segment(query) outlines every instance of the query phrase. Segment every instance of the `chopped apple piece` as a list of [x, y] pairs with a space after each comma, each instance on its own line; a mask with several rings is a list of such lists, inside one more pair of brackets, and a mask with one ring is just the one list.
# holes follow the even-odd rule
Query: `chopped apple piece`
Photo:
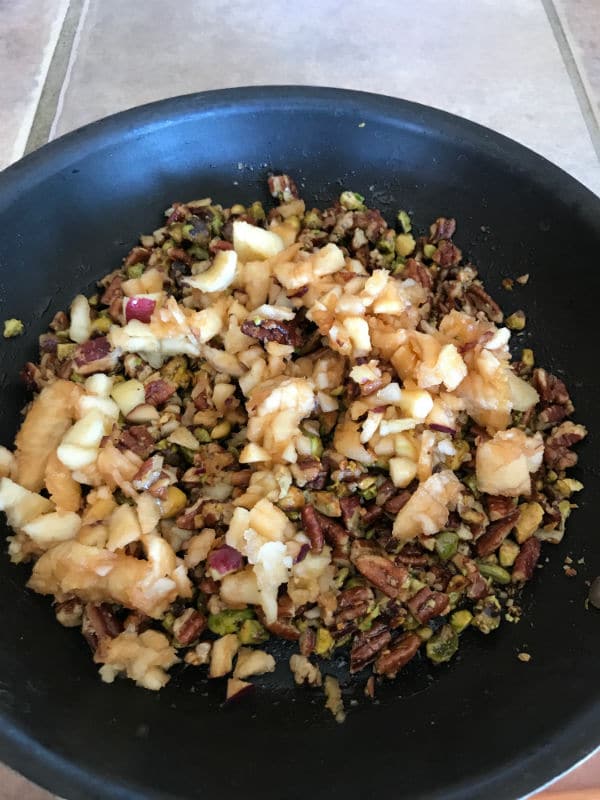
[[45, 549], [55, 544], [75, 538], [81, 526], [81, 518], [75, 512], [51, 512], [38, 517], [22, 526], [22, 530], [34, 541]]
[[250, 224], [244, 221], [236, 220], [233, 224], [233, 239], [234, 249], [241, 262], [264, 260], [275, 255], [284, 249], [284, 242], [277, 234], [259, 227]]
[[32, 492], [21, 486], [10, 479], [5, 477], [0, 479], [0, 509], [6, 513], [8, 523], [12, 528], [20, 529], [27, 523], [41, 515], [52, 511], [54, 507], [50, 501], [38, 494]]

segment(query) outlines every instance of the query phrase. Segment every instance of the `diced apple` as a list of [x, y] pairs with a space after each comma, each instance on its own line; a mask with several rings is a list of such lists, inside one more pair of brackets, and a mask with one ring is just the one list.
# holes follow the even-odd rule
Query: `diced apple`
[[110, 376], [103, 373], [95, 373], [87, 378], [84, 385], [87, 393], [101, 397], [108, 398], [113, 385], [114, 379]]
[[276, 234], [243, 221], [238, 220], [233, 223], [233, 242], [235, 251], [242, 262], [264, 260], [275, 255], [284, 249], [284, 244], [281, 238]]
[[262, 447], [250, 441], [243, 449], [240, 454], [239, 459], [240, 464], [247, 464], [268, 461], [272, 460], [270, 454]]
[[402, 390], [399, 405], [403, 412], [414, 419], [423, 420], [426, 418], [433, 408], [433, 400], [429, 392], [422, 390]]
[[119, 408], [115, 402], [108, 397], [89, 395], [83, 395], [79, 401], [78, 406], [79, 413], [84, 416], [90, 411], [95, 410], [104, 416], [110, 419], [117, 420], [119, 416]]
[[228, 701], [239, 699], [254, 689], [254, 687], [252, 683], [241, 680], [237, 678], [231, 678], [227, 680], [226, 699]]
[[79, 343], [85, 342], [89, 339], [91, 332], [91, 326], [90, 307], [87, 298], [83, 295], [77, 295], [71, 304], [70, 315], [71, 320], [69, 332], [69, 336], [72, 341]]
[[127, 416], [133, 409], [145, 402], [145, 392], [144, 385], [139, 381], [135, 379], [127, 380], [116, 384], [111, 391], [111, 396], [119, 408], [123, 416]]
[[22, 530], [34, 541], [39, 545], [47, 547], [56, 543], [69, 540], [74, 539], [81, 526], [81, 519], [78, 514], [71, 512], [51, 512], [38, 517], [22, 526]]
[[513, 409], [520, 412], [525, 412], [535, 405], [539, 400], [539, 395], [535, 388], [517, 375], [508, 368], [506, 372], [512, 406]]
[[395, 486], [399, 488], [404, 488], [410, 484], [415, 478], [417, 470], [417, 464], [412, 460], [405, 457], [395, 457], [390, 459], [389, 464], [390, 477]]
[[236, 252], [232, 250], [221, 250], [217, 252], [212, 265], [206, 271], [185, 279], [185, 283], [189, 286], [204, 292], [211, 293], [224, 290], [232, 284], [235, 278], [237, 269], [238, 256]]
[[227, 634], [214, 642], [212, 647], [209, 674], [211, 678], [223, 677], [231, 672], [233, 667], [233, 659], [240, 646], [239, 640], [236, 634]]
[[126, 417], [127, 421], [137, 424], [145, 424], [158, 421], [160, 415], [155, 406], [146, 403], [142, 403], [131, 410]]
[[199, 450], [199, 444], [198, 440], [189, 429], [181, 425], [180, 424], [168, 437], [168, 441], [173, 444], [183, 447], [190, 450]]
[[16, 459], [12, 452], [5, 447], [0, 446], [0, 477], [10, 477], [16, 469]]
[[87, 413], [68, 430], [62, 440], [61, 447], [65, 444], [71, 444], [76, 445], [82, 448], [97, 448], [105, 433], [105, 420], [103, 415], [98, 411], [93, 409]]
[[235, 608], [243, 607], [248, 604], [253, 605], [261, 605], [261, 597], [257, 582], [256, 576], [252, 568], [248, 566], [245, 570], [227, 575], [222, 579], [220, 586], [220, 595], [222, 600], [229, 606]]
[[241, 648], [238, 654], [235, 668], [233, 674], [233, 678], [243, 679], [252, 676], [273, 672], [275, 669], [275, 660], [273, 656], [263, 651], [251, 648]]
[[137, 516], [133, 507], [127, 504], [117, 506], [113, 512], [109, 520], [109, 536], [107, 546], [109, 550], [114, 551], [125, 547], [129, 544], [140, 539], [142, 532]]
[[9, 478], [5, 477], [0, 479], [0, 509], [6, 513], [8, 523], [12, 528], [19, 529], [25, 524], [39, 516], [53, 510], [53, 504], [45, 498], [20, 486]]

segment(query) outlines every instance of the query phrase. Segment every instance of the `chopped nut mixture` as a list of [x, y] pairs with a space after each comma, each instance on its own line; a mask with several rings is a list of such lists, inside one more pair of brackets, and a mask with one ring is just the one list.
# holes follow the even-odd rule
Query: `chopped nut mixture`
[[394, 679], [415, 656], [440, 665], [454, 656], [468, 628], [486, 634], [520, 618], [519, 590], [534, 575], [543, 542], [560, 543], [580, 482], [566, 476], [586, 429], [570, 420], [574, 408], [563, 380], [536, 366], [532, 350], [523, 349], [521, 361], [511, 362], [509, 339], [526, 324], [523, 310], [505, 317], [453, 240], [456, 221], [440, 217], [419, 237], [406, 210], [398, 213], [395, 229], [356, 192], [345, 191], [330, 209], [307, 208], [289, 175], [268, 179], [276, 205], [267, 211], [260, 202], [224, 208], [208, 199], [172, 204], [162, 227], [142, 237], [121, 265], [101, 280], [93, 298], [78, 294], [67, 312], [59, 312], [40, 339], [40, 360], [26, 365], [22, 375], [33, 396], [12, 451], [0, 449], [0, 506], [13, 530], [8, 549], [13, 562], [32, 562], [30, 589], [54, 597], [57, 621], [82, 630], [105, 682], [123, 674], [147, 689], [161, 689], [178, 661], [228, 680], [227, 699], [242, 696], [253, 686], [245, 679], [275, 670], [268, 639], [284, 638], [298, 651], [289, 660], [296, 683], [325, 688], [328, 707], [338, 721], [344, 718], [340, 682], [322, 672], [328, 658], [346, 656], [350, 674], [363, 673], [367, 697], [374, 698], [375, 680]]

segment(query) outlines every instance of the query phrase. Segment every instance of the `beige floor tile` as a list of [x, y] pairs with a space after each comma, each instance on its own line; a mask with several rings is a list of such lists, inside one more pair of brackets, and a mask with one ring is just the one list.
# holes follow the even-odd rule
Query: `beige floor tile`
[[123, 4], [120, 0], [90, 0], [62, 110], [54, 131], [59, 134], [110, 113], [151, 100], [204, 89], [257, 83], [293, 83], [335, 85], [401, 96], [453, 111], [503, 132], [539, 151], [600, 193], [600, 168], [541, 0], [455, 0], [451, 7], [436, 0], [420, 0], [419, 4], [403, 0], [357, 0], [349, 5], [338, 0], [312, 0], [296, 5], [267, 0], [260, 4], [233, 0], [226, 5], [212, 1], [181, 0], [166, 13], [162, 0]]
[[69, 0], [0, 0], [0, 169], [19, 158], [23, 153], [48, 66], [56, 43]]
[[596, 118], [600, 125], [600, 0], [555, 0], [555, 4], [574, 54], [591, 101]]
[[0, 800], [54, 800], [54, 796], [31, 783], [21, 776], [4, 766], [0, 766]]

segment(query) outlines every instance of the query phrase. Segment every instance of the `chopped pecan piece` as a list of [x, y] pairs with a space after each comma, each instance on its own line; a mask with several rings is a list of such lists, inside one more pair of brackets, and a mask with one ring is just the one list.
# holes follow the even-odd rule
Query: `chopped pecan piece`
[[188, 646], [198, 638], [205, 629], [207, 624], [206, 617], [194, 609], [188, 608], [183, 614], [176, 619], [173, 625], [173, 633], [179, 643], [183, 646]]
[[284, 321], [269, 319], [263, 319], [256, 322], [250, 319], [246, 319], [241, 327], [241, 331], [246, 335], [262, 342], [266, 342], [273, 341], [279, 344], [285, 345], [289, 345], [295, 348], [302, 346], [303, 340], [299, 329], [294, 321]]
[[357, 586], [345, 590], [338, 596], [338, 612], [335, 619], [340, 622], [348, 622], [365, 615], [368, 611], [369, 607], [373, 600], [373, 593], [369, 586]]
[[352, 674], [360, 671], [369, 664], [374, 661], [380, 651], [387, 646], [391, 638], [391, 633], [383, 623], [377, 623], [368, 631], [362, 632], [355, 637], [352, 646], [350, 654], [350, 671]]
[[489, 524], [485, 532], [477, 541], [475, 546], [478, 556], [483, 557], [487, 556], [496, 551], [514, 527], [519, 516], [519, 511], [516, 509], [505, 517]]
[[316, 635], [313, 628], [306, 628], [301, 634], [299, 638], [299, 647], [301, 655], [308, 657], [314, 652], [316, 641]]
[[[564, 420], [568, 415], [568, 411], [567, 406], [556, 404], [544, 407], [537, 416], [536, 425], [537, 430], [546, 430], [556, 425]], [[521, 419], [521, 425], [525, 424], [524, 418]]]
[[406, 504], [410, 498], [412, 493], [409, 490], [405, 490], [385, 501], [383, 507], [385, 512], [392, 515], [396, 515]]
[[432, 288], [433, 282], [433, 278], [429, 269], [422, 263], [413, 258], [409, 258], [402, 273], [402, 278], [408, 278], [412, 279], [428, 290]]
[[350, 531], [356, 531], [360, 525], [361, 511], [360, 498], [356, 495], [348, 495], [350, 496], [340, 498], [339, 500], [342, 518], [345, 527]]
[[430, 227], [430, 234], [429, 241], [434, 244], [436, 244], [443, 239], [450, 240], [454, 234], [456, 229], [456, 222], [454, 218], [447, 218], [441, 217], [436, 219], [434, 223]]
[[145, 385], [145, 398], [147, 403], [156, 407], [165, 403], [176, 391], [176, 386], [162, 379], [158, 379], [151, 381]]
[[119, 441], [121, 447], [132, 451], [142, 458], [146, 459], [150, 456], [155, 444], [154, 439], [147, 429], [147, 428], [141, 425], [135, 425], [124, 429], [121, 434]]
[[405, 595], [408, 571], [405, 567], [395, 564], [386, 557], [373, 554], [365, 554], [358, 557], [354, 563], [358, 571], [363, 575], [377, 588], [389, 597], [397, 598]]
[[122, 632], [122, 627], [120, 623], [113, 613], [109, 605], [105, 603], [99, 604], [87, 603], [84, 608], [82, 622], [82, 632], [92, 650], [96, 651], [103, 639], [116, 637]]
[[[423, 566], [427, 564], [429, 560], [427, 555], [417, 543], [408, 542], [403, 546], [401, 551], [395, 557], [395, 563], [411, 566]], [[396, 546], [398, 540], [394, 539]]]
[[268, 177], [268, 186], [271, 196], [283, 202], [288, 202], [299, 197], [297, 186], [291, 177], [285, 174], [280, 175], [276, 175]]
[[520, 551], [515, 560], [512, 573], [512, 583], [521, 583], [530, 580], [532, 576], [540, 555], [541, 547], [541, 542], [535, 537], [531, 537], [523, 543]]
[[134, 246], [124, 261], [124, 266], [127, 267], [140, 263], [147, 263], [151, 254], [151, 250], [141, 246]]
[[516, 503], [515, 498], [502, 496], [488, 495], [484, 495], [484, 502], [489, 518], [493, 522], [505, 518], [514, 511]]
[[536, 368], [533, 372], [533, 384], [538, 392], [541, 402], [547, 405], [558, 405], [563, 406], [566, 410], [566, 415], [572, 414], [574, 408], [567, 389], [563, 381], [554, 375], [541, 368]]
[[582, 425], [574, 423], [570, 421], [566, 421], [553, 430], [545, 442], [544, 459], [546, 465], [555, 470], [563, 470], [574, 466], [577, 462], [578, 458], [577, 454], [570, 450], [573, 445], [581, 441], [587, 434], [587, 429]]
[[449, 596], [441, 592], [433, 592], [428, 587], [424, 587], [406, 603], [413, 615], [421, 624], [425, 624], [434, 617], [442, 615], [448, 612], [449, 608]]
[[433, 261], [441, 266], [445, 268], [457, 265], [462, 260], [462, 251], [451, 242], [442, 238], [437, 244], [437, 248], [433, 255]]
[[472, 283], [466, 291], [466, 296], [472, 305], [476, 310], [484, 312], [489, 319], [494, 322], [499, 323], [503, 322], [503, 315], [502, 311], [498, 305], [483, 288], [482, 286], [476, 283]]
[[101, 336], [84, 342], [78, 346], [75, 355], [75, 359], [76, 371], [81, 374], [90, 374], [94, 372], [102, 372], [110, 370], [116, 362], [116, 356], [111, 350], [110, 344], [106, 336]]
[[389, 678], [395, 678], [399, 670], [407, 664], [416, 654], [421, 644], [421, 640], [419, 636], [413, 633], [406, 633], [393, 643], [391, 647], [384, 649], [377, 659], [375, 664], [374, 671], [378, 674], [382, 674]]
[[318, 512], [310, 505], [305, 505], [301, 511], [301, 518], [304, 531], [309, 539], [311, 544], [311, 550], [316, 553], [320, 553], [323, 549], [324, 541], [323, 531], [320, 522]]

